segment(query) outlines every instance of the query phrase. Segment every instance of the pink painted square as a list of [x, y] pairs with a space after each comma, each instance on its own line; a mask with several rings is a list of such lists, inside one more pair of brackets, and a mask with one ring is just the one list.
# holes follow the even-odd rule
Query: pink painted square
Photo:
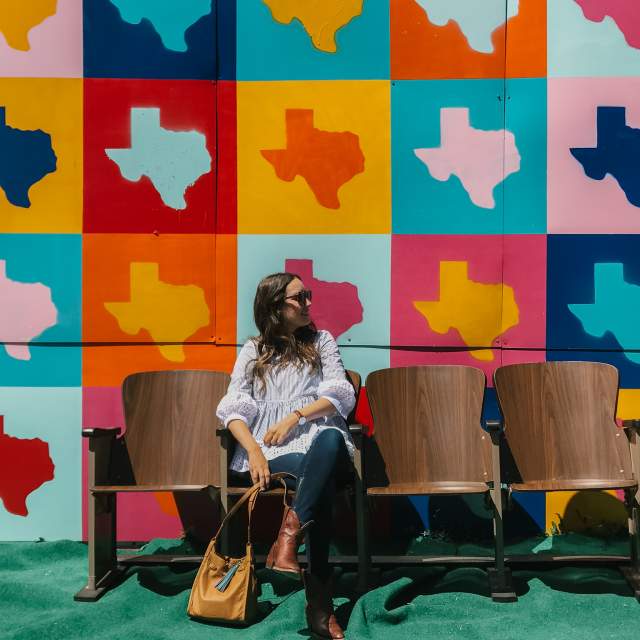
[[[117, 522], [117, 539], [124, 541], [145, 541], [155, 538], [177, 538], [181, 532], [181, 525], [172, 495], [168, 493], [136, 493], [130, 494], [122, 493], [117, 496], [118, 503]], [[121, 389], [117, 387], [84, 387], [83, 392], [83, 427], [105, 428], [118, 427], [124, 432], [125, 426], [121, 398]], [[82, 506], [83, 520], [83, 540], [87, 539], [87, 440], [83, 444], [83, 458], [82, 462], [83, 474], [83, 502]]]
[[[459, 364], [477, 367], [484, 371], [491, 386], [493, 370], [502, 364], [502, 347], [541, 347], [535, 360], [544, 360], [545, 332], [546, 236], [394, 236], [392, 241], [391, 340], [393, 346], [433, 346], [439, 351], [422, 351], [407, 349], [392, 349], [390, 366], [407, 366], [427, 364]], [[510, 352], [510, 361], [532, 361], [530, 357], [518, 360], [517, 352]], [[493, 347], [489, 350], [466, 350], [470, 347]], [[490, 330], [500, 326], [501, 319], [504, 332]], [[504, 279], [505, 285], [504, 295], [499, 285]], [[448, 284], [441, 288], [441, 280]]]
[[33, 11], [33, 15], [25, 14], [30, 20], [22, 21], [12, 20], [5, 25], [6, 33], [0, 32], [0, 77], [36, 77], [81, 78], [83, 74], [83, 41], [82, 4], [81, 0], [57, 0], [57, 2], [41, 3], [42, 11]]
[[626, 111], [626, 126], [640, 130], [640, 78], [599, 78], [549, 78], [548, 84], [548, 232], [559, 234], [578, 234], [640, 233], [640, 207], [632, 205], [615, 177], [607, 172], [602, 180], [588, 178], [582, 165], [571, 153], [572, 148], [596, 148], [598, 143], [597, 114], [598, 107], [624, 107]]

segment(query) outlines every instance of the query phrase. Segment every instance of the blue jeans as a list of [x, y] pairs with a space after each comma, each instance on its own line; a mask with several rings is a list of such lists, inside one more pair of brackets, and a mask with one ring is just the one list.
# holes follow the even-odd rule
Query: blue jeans
[[[269, 461], [270, 473], [287, 472], [298, 478], [295, 483], [296, 496], [292, 506], [302, 525], [310, 521], [314, 523], [307, 529], [306, 540], [308, 569], [315, 574], [324, 577], [331, 571], [328, 562], [330, 541], [332, 533], [332, 509], [336, 491], [337, 477], [351, 468], [351, 461], [342, 435], [337, 429], [326, 429], [317, 436], [306, 454], [298, 453], [285, 454]], [[251, 482], [249, 471], [234, 475], [247, 484]]]

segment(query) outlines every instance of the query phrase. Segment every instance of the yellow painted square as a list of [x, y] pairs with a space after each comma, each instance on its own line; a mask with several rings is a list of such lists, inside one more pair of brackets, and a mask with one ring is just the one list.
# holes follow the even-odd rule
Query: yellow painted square
[[605, 536], [614, 534], [626, 526], [627, 514], [623, 502], [623, 491], [608, 490], [606, 491], [569, 491], [547, 492], [546, 497], [546, 530], [548, 534], [559, 532], [563, 533], [576, 532], [586, 532]]
[[11, 127], [24, 130], [41, 130], [51, 135], [51, 144], [57, 159], [56, 170], [46, 175], [29, 189], [30, 207], [21, 207], [10, 203], [0, 187], [0, 233], [81, 233], [82, 227], [83, 175], [83, 79], [61, 79], [5, 78], [0, 80], [0, 106], [5, 106], [6, 124]]
[[620, 420], [640, 419], [640, 389], [620, 389], [618, 398], [617, 417]]
[[[372, 233], [389, 233], [391, 224], [390, 153], [390, 87], [388, 81], [288, 81], [284, 82], [239, 82], [237, 92], [238, 216], [238, 232], [243, 233], [293, 234]], [[287, 148], [286, 112], [293, 109], [313, 109], [313, 128], [330, 132], [350, 132], [356, 135], [364, 160], [364, 170], [343, 184], [338, 190], [339, 208], [329, 208], [321, 204], [304, 178], [299, 175], [289, 182], [277, 177], [274, 166], [262, 155], [261, 151]]]

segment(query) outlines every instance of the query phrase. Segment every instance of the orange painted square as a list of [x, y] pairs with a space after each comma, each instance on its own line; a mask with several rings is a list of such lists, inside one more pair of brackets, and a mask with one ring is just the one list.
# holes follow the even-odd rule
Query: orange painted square
[[[235, 304], [236, 257], [234, 236], [195, 235], [86, 234], [84, 238], [83, 259], [83, 384], [87, 386], [118, 386], [129, 373], [148, 370], [187, 369], [230, 369], [235, 358], [235, 347], [217, 347], [215, 342], [227, 342], [228, 337], [235, 334]], [[117, 320], [105, 307], [105, 302], [126, 302], [130, 300], [130, 266], [132, 262], [158, 264], [158, 277], [161, 282], [173, 285], [195, 285], [203, 291], [205, 302], [209, 310], [209, 322], [185, 338], [178, 332], [166, 340], [183, 344], [184, 359], [177, 361], [164, 356], [145, 327], [133, 335], [122, 330]], [[178, 305], [170, 314], [167, 322], [180, 321], [186, 310]], [[220, 321], [221, 339], [216, 334], [216, 320]]]
[[520, 77], [546, 77], [546, 2], [542, 0], [520, 0], [518, 14], [494, 31], [492, 37], [494, 53], [481, 53], [471, 48], [458, 24], [452, 21], [443, 26], [434, 25], [429, 21], [427, 14], [415, 0], [395, 0], [391, 3], [390, 20], [391, 42], [391, 79], [446, 79]]
[[235, 344], [237, 340], [236, 336], [237, 322], [237, 235], [233, 234], [216, 235], [216, 243], [215, 266], [216, 272], [215, 295], [215, 334], [217, 344]]

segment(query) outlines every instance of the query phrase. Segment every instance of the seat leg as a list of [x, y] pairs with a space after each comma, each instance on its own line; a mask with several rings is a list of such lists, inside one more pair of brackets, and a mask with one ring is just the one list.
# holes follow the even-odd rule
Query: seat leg
[[205, 490], [173, 492], [174, 498], [185, 536], [190, 538], [196, 543], [207, 544], [213, 536], [219, 525], [218, 503], [219, 499], [218, 490], [214, 487], [209, 487]]
[[625, 503], [628, 513], [628, 521], [630, 548], [630, 558], [631, 562], [629, 566], [620, 567], [621, 572], [634, 593], [636, 600], [640, 603], [640, 509], [637, 502], [634, 489], [627, 489], [625, 492]]
[[365, 594], [369, 589], [371, 581], [370, 575], [371, 565], [370, 540], [370, 524], [368, 506], [368, 497], [360, 485], [360, 482], [356, 482], [356, 489], [355, 503], [356, 509], [356, 528], [358, 560], [358, 576], [356, 585], [356, 589], [359, 594]]
[[491, 595], [493, 602], [514, 602], [518, 600], [513, 586], [512, 579], [511, 570], [505, 566], [504, 557], [504, 543], [502, 509], [502, 496], [501, 487], [498, 485], [491, 490], [491, 498], [493, 510], [494, 537], [495, 549], [495, 566], [487, 570]]
[[[221, 488], [220, 495], [220, 524], [222, 522], [228, 513], [231, 507], [231, 501], [226, 484]], [[228, 523], [223, 529], [220, 535], [220, 549], [223, 555], [229, 555], [230, 551], [230, 536], [229, 531], [230, 527]]]
[[104, 593], [121, 580], [126, 569], [118, 566], [116, 554], [116, 494], [93, 494], [89, 489], [88, 510], [88, 556], [89, 572], [87, 585], [74, 595], [74, 600], [79, 601], [93, 602], [99, 599]]

